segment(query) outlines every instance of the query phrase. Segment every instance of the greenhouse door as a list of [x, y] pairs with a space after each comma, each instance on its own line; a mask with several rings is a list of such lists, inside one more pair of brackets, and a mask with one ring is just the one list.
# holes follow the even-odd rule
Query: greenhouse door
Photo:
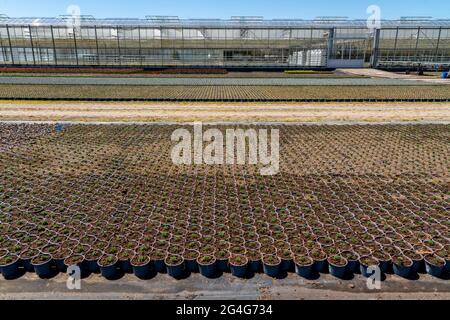
[[363, 68], [365, 64], [367, 49], [369, 42], [367, 38], [353, 38], [351, 39], [335, 39], [334, 44], [329, 57], [327, 66], [331, 68]]

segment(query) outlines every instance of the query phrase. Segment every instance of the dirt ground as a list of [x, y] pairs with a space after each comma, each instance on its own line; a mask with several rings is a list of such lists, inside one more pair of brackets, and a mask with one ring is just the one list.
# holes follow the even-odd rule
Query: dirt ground
[[189, 122], [193, 121], [216, 122], [238, 121], [249, 122], [264, 122], [268, 121], [281, 122], [378, 122], [419, 121], [450, 121], [450, 103], [329, 103], [311, 103], [307, 104], [289, 103], [280, 104], [276, 103], [121, 103], [113, 102], [109, 103], [73, 102], [12, 102], [0, 102], [0, 120], [5, 121], [78, 121], [101, 122], [115, 121], [136, 122]]
[[81, 281], [81, 290], [69, 291], [66, 286], [67, 277], [61, 274], [50, 280], [43, 280], [32, 274], [28, 274], [18, 280], [6, 281], [0, 278], [0, 299], [45, 299], [50, 300], [57, 299], [78, 300], [101, 299], [105, 300], [114, 299], [144, 299], [161, 300], [165, 299], [200, 300], [208, 299], [233, 300], [323, 300], [327, 299], [346, 300], [380, 300], [384, 299], [395, 300], [415, 299], [440, 300], [450, 300], [450, 288], [448, 282], [425, 275], [421, 275], [420, 281], [412, 281], [389, 275], [387, 281], [382, 282], [381, 290], [368, 290], [367, 285], [367, 280], [360, 275], [349, 281], [338, 280], [329, 275], [322, 275], [318, 280], [306, 280], [293, 274], [284, 279], [275, 280], [263, 275], [257, 275], [253, 278], [242, 280], [227, 274], [217, 279], [206, 279], [199, 275], [193, 275], [187, 279], [177, 281], [166, 275], [159, 275], [147, 281], [139, 280], [132, 275], [127, 275], [117, 281], [107, 281], [97, 275], [93, 275]]

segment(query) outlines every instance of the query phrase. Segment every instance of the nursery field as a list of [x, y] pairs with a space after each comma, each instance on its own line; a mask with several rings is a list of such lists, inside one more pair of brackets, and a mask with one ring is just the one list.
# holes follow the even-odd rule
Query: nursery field
[[203, 78], [195, 77], [190, 78], [180, 77], [122, 77], [97, 77], [93, 76], [89, 77], [23, 77], [8, 76], [6, 77], [0, 77], [0, 84], [44, 85], [109, 85], [138, 86], [409, 86], [432, 85], [432, 84], [415, 80], [376, 78], [294, 78], [261, 77], [259, 78], [215, 78], [207, 77]]
[[50, 99], [69, 100], [139, 100], [162, 101], [290, 101], [366, 101], [377, 100], [384, 101], [388, 100], [423, 101], [450, 101], [450, 86], [446, 85], [368, 86], [342, 86], [338, 85], [326, 86], [315, 85], [293, 86], [282, 86], [250, 85], [246, 86], [234, 85], [179, 85], [175, 86], [163, 85], [154, 85], [150, 86], [134, 85], [130, 86], [120, 85], [42, 85], [0, 84], [0, 99], [31, 100], [35, 99], [42, 100]]
[[411, 279], [435, 278], [439, 283], [449, 280], [450, 238], [448, 175], [450, 166], [448, 125], [388, 125], [318, 126], [314, 125], [238, 126], [243, 129], [280, 129], [280, 174], [273, 176], [261, 176], [256, 165], [212, 165], [178, 166], [173, 164], [170, 155], [173, 144], [170, 139], [172, 132], [181, 126], [155, 125], [69, 125], [60, 133], [51, 125], [29, 126], [3, 123], [0, 127], [0, 270], [6, 279], [16, 279], [28, 272], [35, 272], [39, 277], [51, 278], [73, 265], [79, 265], [85, 274], [98, 273], [108, 279], [117, 279], [132, 273], [140, 279], [148, 279], [163, 272], [177, 279], [199, 274], [210, 279], [229, 273], [236, 277], [250, 278], [254, 275], [279, 278], [286, 275], [305, 278], [320, 277], [325, 273], [344, 280], [367, 275], [369, 266], [379, 266], [384, 273]]

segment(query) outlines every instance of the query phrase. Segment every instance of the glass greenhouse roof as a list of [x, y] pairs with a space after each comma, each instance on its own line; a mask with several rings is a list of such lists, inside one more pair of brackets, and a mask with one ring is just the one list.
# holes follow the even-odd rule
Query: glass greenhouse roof
[[[144, 19], [134, 18], [117, 18], [97, 19], [92, 16], [80, 16], [81, 26], [127, 26], [132, 27], [136, 26], [157, 27], [177, 27], [208, 28], [243, 27], [256, 28], [260, 27], [277, 28], [288, 28], [292, 27], [305, 28], [328, 28], [332, 27], [351, 28], [366, 28], [368, 22], [362, 19], [358, 20], [350, 20], [345, 17], [319, 17], [313, 20], [291, 19], [277, 19], [267, 20], [262, 17], [231, 17], [231, 19], [181, 19], [175, 16], [148, 16]], [[68, 21], [74, 18], [70, 16], [50, 17], [26, 17], [16, 18], [0, 15], [0, 24], [5, 25], [58, 26], [66, 26]], [[396, 20], [382, 20], [382, 27], [450, 27], [450, 19], [433, 19], [429, 17], [406, 17]]]

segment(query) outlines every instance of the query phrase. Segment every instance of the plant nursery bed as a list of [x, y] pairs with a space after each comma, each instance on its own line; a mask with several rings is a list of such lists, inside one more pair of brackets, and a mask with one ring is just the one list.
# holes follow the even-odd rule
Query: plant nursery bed
[[31, 100], [35, 99], [80, 100], [138, 100], [161, 101], [288, 101], [380, 101], [390, 100], [395, 101], [428, 101], [433, 100], [450, 101], [450, 86], [423, 86], [317, 86], [201, 86], [144, 86], [134, 85], [130, 86], [122, 85], [31, 85], [4, 84], [0, 86], [0, 99], [26, 99]]
[[[98, 274], [107, 279], [118, 279], [124, 274], [133, 274], [140, 279], [149, 279], [159, 272], [180, 280], [197, 273], [209, 279], [225, 274], [246, 279], [263, 273], [272, 277], [318, 278], [325, 273], [346, 280], [358, 274], [368, 276], [368, 267], [375, 266], [388, 275], [393, 274], [409, 279], [421, 279], [427, 273], [439, 282], [448, 280], [450, 251], [448, 174], [450, 161], [448, 151], [449, 125], [410, 125], [324, 126], [288, 125], [271, 126], [255, 125], [218, 126], [221, 131], [232, 128], [280, 129], [280, 172], [273, 176], [261, 176], [258, 165], [175, 165], [171, 160], [172, 134], [180, 126], [160, 125], [70, 125], [62, 131], [49, 127], [43, 134], [0, 151], [1, 184], [0, 189], [0, 269], [5, 279], [16, 279], [28, 272], [47, 279], [75, 264], [86, 274]], [[39, 128], [0, 124], [0, 138], [22, 135]], [[191, 126], [181, 126], [192, 132]]]

